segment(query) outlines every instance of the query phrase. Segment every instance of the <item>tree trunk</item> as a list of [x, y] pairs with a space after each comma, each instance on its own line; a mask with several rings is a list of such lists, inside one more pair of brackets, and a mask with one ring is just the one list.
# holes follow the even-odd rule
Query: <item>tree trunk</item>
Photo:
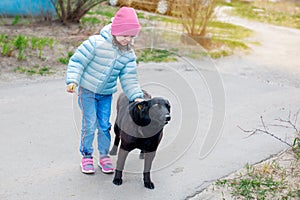
[[54, 4], [56, 9], [57, 15], [60, 20], [63, 24], [74, 23], [79, 23], [81, 18], [92, 8], [97, 5], [101, 3], [107, 1], [105, 0], [56, 0], [56, 4], [54, 0], [51, 0], [52, 4]]

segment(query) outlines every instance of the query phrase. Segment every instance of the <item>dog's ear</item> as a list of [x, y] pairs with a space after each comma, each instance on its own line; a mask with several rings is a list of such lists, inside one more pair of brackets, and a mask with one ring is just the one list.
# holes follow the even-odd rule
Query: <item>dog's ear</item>
[[149, 116], [149, 102], [147, 101], [143, 101], [141, 102], [134, 102], [130, 105], [129, 110], [129, 114], [130, 112], [131, 117], [135, 123], [136, 124], [139, 126], [144, 126], [148, 125], [151, 121], [150, 117]]
[[129, 110], [132, 116], [136, 116], [141, 114], [139, 113], [142, 113], [146, 111], [149, 107], [149, 102], [145, 100], [145, 101], [138, 102], [134, 102], [129, 106]]
[[137, 102], [135, 106], [137, 107], [137, 109], [141, 111], [142, 110], [144, 110], [149, 107], [149, 102], [147, 101], [140, 101], [142, 102]]

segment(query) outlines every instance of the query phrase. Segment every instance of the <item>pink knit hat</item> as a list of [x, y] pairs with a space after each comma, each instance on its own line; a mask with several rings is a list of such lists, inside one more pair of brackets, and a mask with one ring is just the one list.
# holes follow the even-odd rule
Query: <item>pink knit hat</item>
[[135, 36], [139, 33], [140, 29], [140, 25], [138, 19], [138, 18], [134, 9], [129, 7], [123, 7], [119, 9], [119, 10], [115, 15], [114, 19], [113, 19], [111, 27], [111, 31], [112, 35], [118, 36], [122, 35], [131, 36]]

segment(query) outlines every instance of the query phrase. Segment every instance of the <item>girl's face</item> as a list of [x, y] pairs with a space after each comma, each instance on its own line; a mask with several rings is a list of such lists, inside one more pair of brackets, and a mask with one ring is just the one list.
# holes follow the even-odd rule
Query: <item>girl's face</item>
[[133, 37], [134, 36], [116, 36], [116, 39], [119, 43], [120, 44], [123, 46], [124, 46], [128, 45], [131, 41]]

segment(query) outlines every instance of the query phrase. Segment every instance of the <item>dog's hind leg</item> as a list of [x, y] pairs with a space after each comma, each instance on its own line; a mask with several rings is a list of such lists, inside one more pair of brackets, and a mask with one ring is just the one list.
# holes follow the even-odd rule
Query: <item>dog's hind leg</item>
[[140, 159], [144, 159], [145, 155], [143, 154], [145, 154], [143, 149], [142, 151], [141, 149], [139, 156]]
[[118, 155], [117, 164], [115, 172], [115, 177], [114, 175], [113, 183], [116, 185], [121, 185], [122, 183], [122, 172], [124, 168], [125, 162], [129, 152], [120, 148], [119, 151]]
[[151, 181], [150, 172], [152, 165], [153, 160], [155, 156], [156, 152], [146, 152], [148, 153], [144, 153], [145, 158], [144, 161], [144, 171], [143, 176], [144, 186], [149, 189], [154, 189], [154, 183]]
[[114, 144], [111, 150], [110, 151], [110, 155], [117, 155], [118, 148], [120, 140], [120, 130], [118, 126], [116, 125], [118, 124], [114, 124], [114, 128], [115, 136]]

